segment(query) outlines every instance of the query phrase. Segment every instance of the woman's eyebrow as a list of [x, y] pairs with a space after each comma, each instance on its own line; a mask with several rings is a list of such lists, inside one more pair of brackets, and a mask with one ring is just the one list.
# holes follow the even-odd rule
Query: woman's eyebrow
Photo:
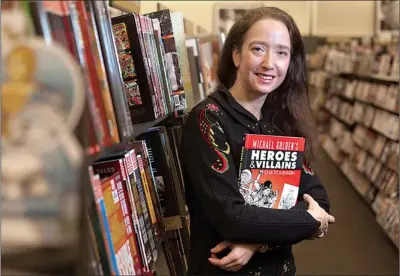
[[[260, 44], [268, 47], [270, 46], [267, 42], [259, 40], [255, 40], [250, 43], [250, 47], [251, 46], [255, 44]], [[290, 50], [290, 46], [289, 46], [282, 44], [275, 44], [277, 45], [273, 45], [280, 49], [284, 49], [289, 51]]]

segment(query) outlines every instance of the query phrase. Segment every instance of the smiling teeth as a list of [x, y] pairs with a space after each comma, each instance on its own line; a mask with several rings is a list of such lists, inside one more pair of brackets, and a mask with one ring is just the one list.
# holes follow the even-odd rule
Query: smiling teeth
[[273, 77], [271, 76], [257, 75], [260, 77], [266, 80], [272, 80]]

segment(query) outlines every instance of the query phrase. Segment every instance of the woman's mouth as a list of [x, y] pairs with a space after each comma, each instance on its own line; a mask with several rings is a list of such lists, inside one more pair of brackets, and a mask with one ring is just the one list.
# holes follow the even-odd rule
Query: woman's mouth
[[276, 76], [268, 74], [258, 73], [256, 73], [257, 77], [263, 82], [266, 83], [270, 83]]

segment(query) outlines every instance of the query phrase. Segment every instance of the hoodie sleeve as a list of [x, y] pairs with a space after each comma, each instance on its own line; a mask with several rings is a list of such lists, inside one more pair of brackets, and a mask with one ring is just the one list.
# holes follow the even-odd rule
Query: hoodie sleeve
[[260, 243], [272, 245], [283, 245], [294, 244], [311, 237], [321, 224], [316, 220], [304, 209], [280, 210], [263, 208], [245, 204], [237, 183], [237, 169], [233, 161], [227, 137], [223, 127], [224, 115], [215, 104], [207, 104], [202, 108], [198, 107], [192, 111], [184, 127], [181, 149], [181, 160], [185, 176], [185, 185], [189, 185], [201, 207], [203, 214], [217, 233], [225, 240], [244, 243]]
[[308, 194], [316, 200], [322, 209], [323, 208], [328, 214], [330, 211], [330, 204], [326, 190], [323, 186], [320, 180], [311, 167], [304, 165], [303, 164], [303, 168], [301, 176], [299, 194], [298, 199], [298, 203], [292, 209], [299, 209], [308, 210], [308, 203], [303, 200], [303, 195]]

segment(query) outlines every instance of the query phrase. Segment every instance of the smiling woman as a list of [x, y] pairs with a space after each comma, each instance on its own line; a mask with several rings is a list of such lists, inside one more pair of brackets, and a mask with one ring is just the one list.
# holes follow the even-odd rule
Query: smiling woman
[[[242, 93], [247, 98], [257, 99], [260, 105], [255, 107], [260, 110], [268, 94], [277, 89], [282, 83], [286, 76], [290, 62], [290, 38], [287, 27], [282, 22], [267, 18], [258, 21], [252, 26], [246, 34], [243, 45], [239, 48], [238, 46], [233, 49], [233, 61], [238, 71], [236, 80], [234, 84], [230, 89], [233, 96], [240, 99]], [[259, 119], [260, 113], [255, 110], [249, 110]], [[246, 91], [245, 95], [242, 91]]]
[[[306, 70], [304, 47], [299, 30], [291, 17], [281, 9], [264, 7], [248, 11], [243, 17], [232, 26], [224, 45], [219, 66], [218, 76], [221, 84], [213, 94], [193, 108], [184, 127], [180, 155], [185, 180], [187, 201], [191, 219], [191, 238], [188, 275], [215, 275], [236, 272], [242, 275], [295, 275], [296, 270], [291, 246], [306, 239], [325, 236], [329, 223], [334, 223], [334, 218], [329, 215], [329, 201], [325, 190], [315, 173], [308, 165], [312, 157], [312, 146], [315, 137], [311, 112], [308, 104]], [[241, 154], [245, 134], [256, 134], [305, 137], [307, 146], [305, 157], [306, 161], [302, 168], [297, 204], [289, 210], [274, 209], [253, 205], [240, 194], [238, 182]], [[262, 185], [264, 189], [271, 190], [267, 181]]]

